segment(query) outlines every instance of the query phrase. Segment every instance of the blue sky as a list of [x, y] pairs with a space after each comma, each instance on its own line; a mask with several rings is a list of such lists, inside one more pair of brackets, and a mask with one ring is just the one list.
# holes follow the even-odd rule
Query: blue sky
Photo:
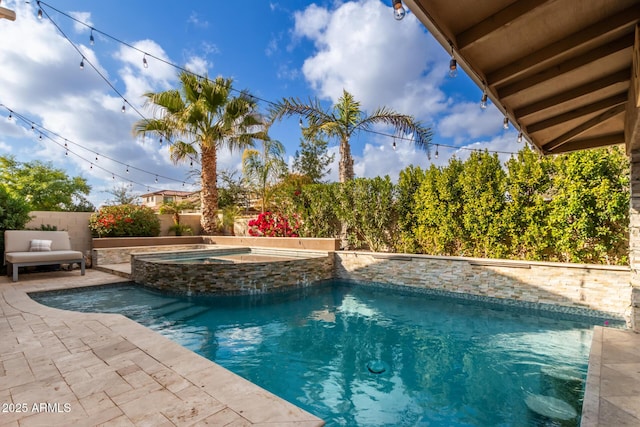
[[[178, 2], [127, 1], [93, 2], [50, 0], [41, 4], [45, 18], [38, 20], [36, 1], [29, 3], [6, 0], [1, 5], [16, 11], [17, 21], [0, 20], [0, 116], [0, 155], [13, 154], [18, 161], [48, 160], [72, 176], [82, 175], [93, 186], [91, 201], [98, 206], [111, 196], [105, 191], [131, 181], [133, 192], [140, 193], [162, 189], [195, 189], [188, 164], [172, 165], [166, 145], [153, 138], [134, 138], [131, 132], [132, 124], [141, 117], [130, 107], [122, 114], [123, 99], [87, 63], [82, 71], [79, 66], [83, 56], [142, 114], [151, 118], [151, 112], [143, 107], [142, 93], [176, 87], [178, 69], [147, 56], [148, 68], [143, 68], [143, 51], [201, 75], [232, 77], [236, 89], [246, 89], [263, 100], [278, 101], [284, 97], [317, 98], [330, 107], [345, 89], [353, 94], [367, 112], [384, 105], [415, 117], [435, 132], [431, 160], [408, 142], [399, 140], [394, 151], [391, 138], [371, 133], [361, 133], [351, 140], [357, 177], [389, 176], [396, 181], [399, 171], [411, 164], [423, 167], [445, 164], [453, 154], [464, 159], [472, 148], [516, 153], [522, 146], [516, 143], [516, 131], [502, 129], [502, 115], [491, 105], [485, 111], [479, 108], [481, 91], [461, 70], [455, 80], [447, 76], [449, 55], [409, 12], [403, 21], [394, 21], [390, 1], [370, 0], [348, 1], [305, 1], [269, 2], [242, 0], [229, 3], [202, 1]], [[299, 145], [300, 131], [297, 118], [274, 124], [270, 135], [285, 145], [289, 162]], [[224, 152], [219, 153], [219, 170], [239, 171], [241, 154]], [[90, 29], [53, 10], [57, 8], [94, 28], [95, 44], [89, 44]], [[8, 118], [9, 109], [35, 123], [35, 133], [30, 123]], [[104, 36], [101, 32], [136, 47], [137, 51]], [[327, 179], [337, 180], [337, 162]], [[338, 152], [336, 142], [330, 141], [330, 151]], [[72, 43], [66, 40], [55, 25], [59, 26]], [[381, 133], [391, 133], [390, 129], [379, 128]]]

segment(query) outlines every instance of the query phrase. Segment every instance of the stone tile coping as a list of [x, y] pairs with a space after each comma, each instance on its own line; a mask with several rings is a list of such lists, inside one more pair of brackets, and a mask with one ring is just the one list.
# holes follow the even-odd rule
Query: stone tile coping
[[581, 427], [612, 426], [640, 426], [640, 334], [630, 331], [599, 327], [595, 327], [591, 346], [588, 371], [582, 412]]
[[6, 404], [6, 412], [0, 412], [0, 425], [5, 426], [125, 426], [148, 425], [159, 426], [218, 425], [323, 426], [323, 421], [210, 361], [121, 315], [80, 313], [47, 307], [34, 302], [26, 293], [122, 282], [120, 277], [90, 269], [84, 277], [77, 273], [41, 273], [25, 274], [20, 282], [13, 284], [6, 278], [0, 279], [0, 405]]

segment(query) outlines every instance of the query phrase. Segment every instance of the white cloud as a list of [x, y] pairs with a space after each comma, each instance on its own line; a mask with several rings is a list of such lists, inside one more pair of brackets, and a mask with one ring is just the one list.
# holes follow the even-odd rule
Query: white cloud
[[479, 103], [464, 102], [451, 105], [449, 113], [439, 120], [437, 129], [439, 136], [443, 137], [452, 138], [456, 144], [462, 143], [467, 140], [494, 135], [501, 131], [503, 122], [503, 115], [498, 109], [491, 105], [484, 110], [480, 108]]
[[[89, 27], [93, 27], [93, 23], [91, 19], [91, 12], [68, 12], [71, 16], [81, 22], [74, 22], [74, 30], [78, 33], [85, 33], [90, 31]], [[87, 24], [83, 25], [82, 23]]]
[[207, 70], [209, 69], [211, 64], [204, 58], [197, 56], [190, 57], [185, 66], [186, 69], [194, 73], [201, 75], [207, 74]]
[[316, 52], [304, 62], [303, 69], [304, 76], [321, 98], [330, 99], [335, 102], [345, 89], [354, 95], [362, 104], [363, 109], [370, 111], [380, 106], [389, 106], [403, 113], [412, 115], [426, 122], [431, 121], [434, 115], [443, 110], [446, 104], [446, 98], [438, 86], [444, 78], [448, 58], [445, 51], [433, 39], [426, 36], [420, 22], [411, 13], [401, 22], [394, 21], [390, 6], [377, 0], [361, 0], [344, 3], [331, 12], [314, 4], [295, 14], [294, 34], [298, 37], [306, 37], [314, 43]]
[[[95, 187], [106, 185], [110, 186], [112, 173], [126, 176], [126, 163], [132, 167], [128, 178], [151, 187], [176, 185], [167, 180], [154, 183], [155, 173], [182, 181], [189, 166], [176, 168], [170, 162], [165, 148], [161, 149], [156, 140], [141, 144], [134, 138], [131, 131], [133, 123], [141, 118], [129, 107], [124, 115], [120, 110], [124, 102], [88, 63], [93, 64], [103, 76], [121, 92], [133, 106], [141, 106], [143, 92], [169, 88], [177, 73], [174, 68], [147, 56], [149, 69], [143, 68], [141, 52], [126, 48], [113, 52], [103, 45], [98, 52], [87, 46], [86, 34], [78, 45], [81, 55], [60, 35], [50, 21], [36, 19], [35, 4], [17, 3], [12, 4], [19, 18], [14, 22], [0, 20], [0, 33], [3, 39], [0, 48], [2, 104], [46, 128], [42, 141], [30, 129], [30, 123], [0, 123], [0, 133], [3, 139], [0, 149], [14, 153], [18, 160], [26, 162], [37, 159], [54, 162], [54, 166], [66, 169], [70, 175], [84, 174]], [[169, 59], [162, 48], [151, 39], [131, 43], [141, 50], [163, 59]], [[118, 76], [110, 75], [103, 67], [101, 62], [114, 61]], [[68, 140], [69, 154], [65, 156], [64, 139]], [[148, 170], [150, 174], [133, 171], [133, 167]], [[85, 56], [85, 68], [81, 70], [78, 63]], [[78, 11], [76, 16], [88, 17]], [[110, 161], [107, 156], [123, 163]]]

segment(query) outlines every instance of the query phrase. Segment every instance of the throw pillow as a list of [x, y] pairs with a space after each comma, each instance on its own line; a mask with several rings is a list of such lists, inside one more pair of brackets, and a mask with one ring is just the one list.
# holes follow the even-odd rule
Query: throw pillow
[[35, 239], [30, 241], [30, 251], [34, 252], [38, 252], [51, 251], [51, 247], [52, 241], [50, 240], [37, 240]]

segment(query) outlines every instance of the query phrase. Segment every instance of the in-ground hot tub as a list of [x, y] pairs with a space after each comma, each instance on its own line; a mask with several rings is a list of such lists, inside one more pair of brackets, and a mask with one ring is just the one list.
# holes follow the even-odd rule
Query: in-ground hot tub
[[132, 281], [158, 289], [189, 294], [223, 294], [230, 295], [259, 293], [308, 285], [313, 282], [331, 279], [333, 275], [334, 256], [329, 252], [302, 250], [287, 250], [242, 247], [235, 248], [195, 250], [133, 254], [131, 261]]

